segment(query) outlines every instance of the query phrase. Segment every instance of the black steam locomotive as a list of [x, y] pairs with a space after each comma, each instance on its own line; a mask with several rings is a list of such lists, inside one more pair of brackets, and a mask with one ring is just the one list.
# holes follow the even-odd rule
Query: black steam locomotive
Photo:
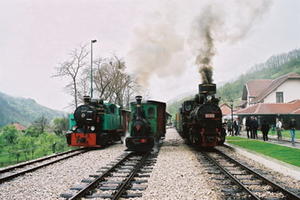
[[125, 141], [128, 150], [137, 151], [151, 151], [154, 146], [154, 144], [159, 142], [160, 138], [165, 137], [166, 127], [166, 104], [162, 102], [154, 101], [150, 101], [142, 102], [142, 96], [136, 96], [136, 102], [131, 102], [131, 119], [129, 125], [129, 133], [126, 138]]
[[188, 144], [190, 144], [201, 147], [212, 147], [223, 144], [225, 140], [226, 132], [222, 125], [222, 111], [218, 105], [219, 99], [215, 97], [216, 91], [216, 84], [199, 84], [199, 94], [196, 95], [194, 99], [183, 102], [183, 103], [179, 111], [176, 115], [175, 124], [177, 130], [181, 136], [181, 137], [185, 139]]

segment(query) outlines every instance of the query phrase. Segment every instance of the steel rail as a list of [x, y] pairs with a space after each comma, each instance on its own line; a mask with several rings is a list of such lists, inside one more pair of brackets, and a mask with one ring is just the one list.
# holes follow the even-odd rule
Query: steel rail
[[98, 183], [102, 181], [106, 177], [109, 175], [118, 167], [131, 156], [135, 154], [132, 152], [130, 153], [128, 153], [124, 158], [117, 162], [114, 166], [107, 170], [99, 177], [94, 180], [84, 188], [74, 195], [71, 197], [67, 199], [72, 200], [76, 200], [81, 198], [88, 192], [93, 189], [97, 187]]
[[0, 174], [3, 173], [11, 171], [18, 168], [25, 167], [25, 166], [40, 162], [53, 158], [64, 155], [70, 153], [82, 150], [84, 150], [84, 148], [79, 148], [77, 149], [71, 150], [64, 152], [56, 154], [51, 155], [44, 157], [33, 160], [32, 161], [24, 162], [8, 167], [1, 169], [0, 170]]
[[227, 159], [243, 168], [245, 170], [249, 172], [259, 179], [260, 179], [267, 184], [281, 192], [290, 199], [295, 200], [300, 200], [300, 196], [299, 196], [292, 192], [287, 190], [281, 186], [274, 182], [268, 179], [262, 175], [257, 172], [254, 171], [248, 167], [241, 163], [228, 156], [228, 155], [223, 152], [222, 152], [219, 150], [215, 149], [217, 153], [221, 154], [223, 156]]
[[4, 177], [0, 178], [0, 184], [10, 180], [14, 178], [25, 174], [47, 166], [66, 159], [83, 153], [89, 151], [87, 150], [82, 150], [82, 151], [66, 156], [62, 158], [57, 159], [53, 161], [45, 163], [41, 165], [28, 169], [24, 170], [20, 172], [15, 173]]
[[127, 187], [132, 180], [141, 168], [145, 163], [150, 154], [151, 153], [146, 153], [148, 154], [144, 154], [142, 158], [134, 169], [126, 179], [126, 181], [121, 184], [117, 189], [117, 191], [113, 196], [112, 200], [116, 200], [120, 198], [125, 191], [126, 191]]
[[238, 185], [238, 186], [252, 197], [252, 199], [260, 200], [260, 199], [257, 195], [252, 192], [246, 187], [236, 178], [226, 169], [218, 163], [218, 161], [209, 155], [205, 152], [202, 152], [206, 158], [210, 160], [212, 162], [227, 176]]

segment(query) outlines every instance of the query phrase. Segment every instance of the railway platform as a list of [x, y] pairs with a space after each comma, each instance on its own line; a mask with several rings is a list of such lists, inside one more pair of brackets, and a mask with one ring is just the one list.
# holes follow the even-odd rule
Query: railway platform
[[[293, 145], [290, 138], [283, 137], [282, 140], [278, 140], [277, 137], [278, 136], [271, 135], [269, 134], [268, 136], [269, 140], [267, 141], [266, 142], [280, 145], [288, 147], [300, 149], [300, 142], [299, 138], [298, 140], [296, 139], [294, 144]], [[244, 137], [245, 137], [246, 139], [247, 135], [246, 131], [241, 131], [239, 136]], [[261, 133], [258, 133], [258, 139], [256, 140], [260, 140], [263, 141], [263, 137]], [[295, 134], [300, 134], [300, 131], [297, 132], [299, 133], [295, 132], [297, 133]]]
[[[287, 176], [290, 176], [297, 180], [300, 180], [300, 168], [296, 166], [292, 165], [276, 159], [250, 150], [249, 149], [245, 149], [235, 145], [230, 144], [226, 142], [224, 143], [229, 146], [235, 150], [238, 153], [261, 164], [270, 169], [278, 172]], [[298, 140], [293, 144], [291, 143], [290, 138], [283, 138], [283, 139], [279, 141], [277, 140], [277, 136], [272, 135], [268, 135], [269, 140], [265, 142], [268, 143], [275, 144], [287, 147], [298, 149], [300, 149], [300, 141]], [[239, 136], [242, 137], [247, 138], [247, 134], [246, 131], [241, 131]], [[263, 141], [262, 135], [260, 132], [258, 135], [258, 139], [252, 139], [255, 140]]]

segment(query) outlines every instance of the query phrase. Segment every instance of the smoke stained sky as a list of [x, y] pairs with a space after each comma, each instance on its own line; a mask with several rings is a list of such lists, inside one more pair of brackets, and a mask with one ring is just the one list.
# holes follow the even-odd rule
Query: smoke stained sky
[[[58, 64], [68, 57], [68, 53], [80, 44], [88, 43], [92, 39], [99, 40], [94, 45], [94, 56], [106, 56], [114, 52], [125, 59], [130, 67], [129, 72], [139, 72], [137, 65], [143, 65], [140, 72], [146, 76], [148, 71], [153, 72], [146, 83], [150, 89], [150, 96], [154, 99], [166, 101], [184, 93], [196, 92], [199, 81], [198, 68], [195, 64], [195, 56], [187, 39], [191, 34], [191, 28], [195, 19], [200, 16], [208, 1], [191, 0], [187, 1], [172, 0], [174, 1], [106, 0], [75, 1], [71, 0], [34, 1], [30, 0], [0, 1], [0, 91], [8, 94], [36, 99], [39, 104], [62, 110], [72, 98], [65, 94], [63, 88], [65, 84], [64, 80], [50, 78]], [[218, 39], [213, 64], [214, 73], [213, 78], [216, 83], [223, 83], [234, 78], [248, 69], [254, 64], [265, 61], [270, 55], [286, 52], [296, 48], [300, 48], [300, 12], [300, 2], [296, 0], [274, 1], [273, 4], [265, 14], [249, 21], [247, 10], [240, 14], [240, 20], [235, 20], [235, 13], [239, 12], [238, 7], [230, 5], [235, 1], [229, 0], [226, 4], [221, 1], [213, 1], [220, 13], [226, 12], [226, 28], [229, 32], [222, 30], [217, 32]], [[245, 37], [236, 37], [235, 41], [226, 39], [227, 34], [237, 36], [244, 34], [234, 27], [252, 27], [243, 29], [246, 33]], [[135, 47], [142, 47], [154, 53], [146, 56]], [[236, 1], [247, 7], [244, 2], [251, 4], [252, 0], [247, 1]], [[151, 62], [151, 57], [155, 59], [155, 63]], [[232, 13], [226, 11], [232, 9]]]

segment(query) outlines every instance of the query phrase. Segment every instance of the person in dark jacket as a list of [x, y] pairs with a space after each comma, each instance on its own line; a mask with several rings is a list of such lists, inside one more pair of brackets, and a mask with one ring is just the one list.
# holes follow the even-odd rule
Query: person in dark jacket
[[251, 134], [251, 127], [250, 129], [251, 123], [251, 118], [249, 117], [246, 118], [245, 127], [246, 125], [247, 138], [248, 138], [252, 135], [248, 135]]
[[292, 118], [290, 122], [289, 123], [290, 132], [291, 136], [291, 141], [293, 145], [295, 142], [295, 135], [296, 123], [295, 119]]
[[256, 118], [257, 117], [254, 117], [251, 123], [251, 127], [253, 138], [254, 139], [258, 139], [257, 132], [258, 126], [258, 122]]
[[231, 120], [228, 120], [227, 125], [228, 134], [232, 136], [233, 136], [233, 124]]
[[261, 130], [263, 135], [263, 139], [264, 141], [268, 141], [268, 133], [270, 129], [270, 127], [268, 123], [267, 124], [266, 120], [263, 120], [263, 122], [261, 126]]
[[234, 131], [234, 135], [237, 135], [235, 136], [239, 135], [239, 123], [237, 118], [235, 121], [234, 119], [233, 127]]

